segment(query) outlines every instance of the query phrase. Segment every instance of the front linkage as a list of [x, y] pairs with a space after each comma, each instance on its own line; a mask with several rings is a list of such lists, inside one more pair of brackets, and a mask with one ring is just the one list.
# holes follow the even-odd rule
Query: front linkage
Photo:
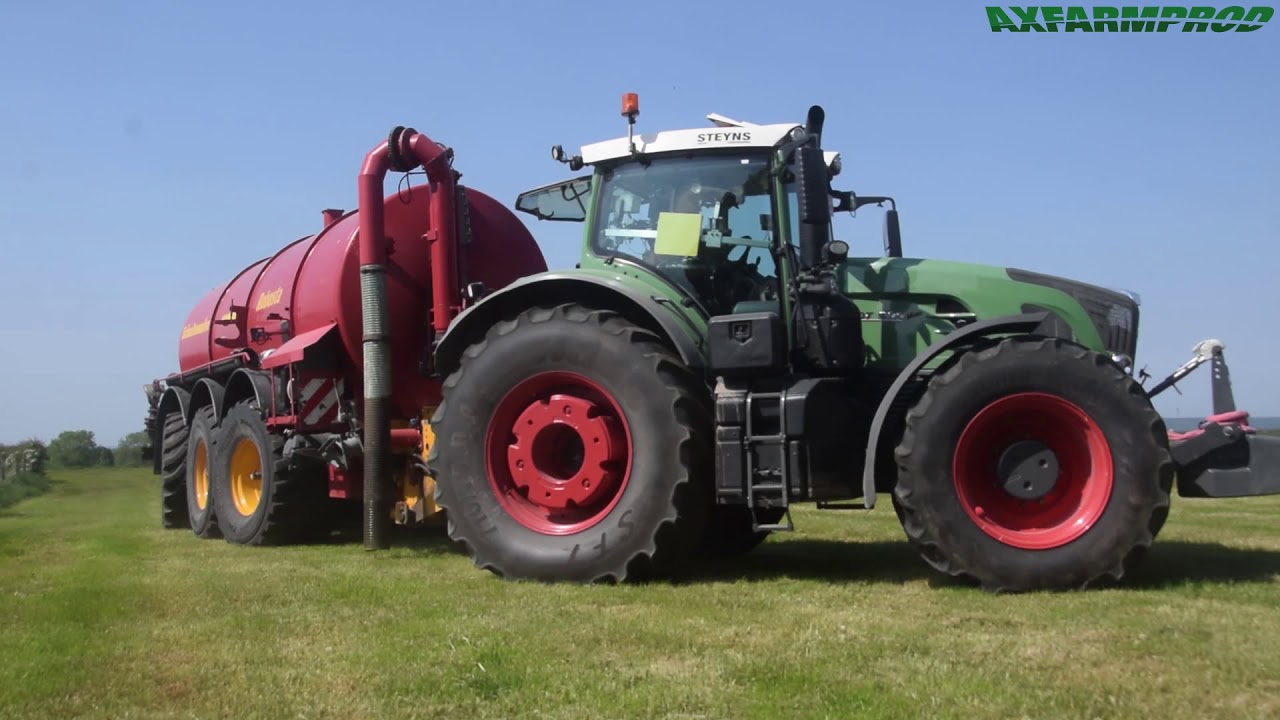
[[1249, 413], [1236, 408], [1222, 342], [1210, 338], [1196, 345], [1191, 359], [1150, 390], [1147, 397], [1152, 398], [1176, 384], [1206, 362], [1212, 366], [1212, 413], [1194, 431], [1169, 433], [1171, 454], [1178, 467], [1177, 479], [1178, 493], [1181, 497], [1222, 498], [1280, 494], [1280, 437], [1261, 436], [1249, 424]]

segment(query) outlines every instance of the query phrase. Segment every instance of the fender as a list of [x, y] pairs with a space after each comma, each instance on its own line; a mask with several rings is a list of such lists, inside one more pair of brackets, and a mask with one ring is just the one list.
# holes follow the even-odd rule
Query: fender
[[225, 412], [231, 407], [245, 400], [253, 400], [264, 416], [269, 416], [273, 409], [270, 377], [264, 372], [241, 368], [234, 371], [228, 381], [223, 400], [223, 406], [218, 416], [219, 421], [225, 417]]
[[185, 389], [177, 386], [169, 386], [164, 392], [157, 406], [156, 414], [157, 426], [162, 427], [166, 416], [175, 411], [181, 414], [186, 422], [190, 422], [191, 412], [191, 393]]
[[224, 403], [225, 389], [220, 383], [209, 378], [203, 378], [197, 382], [193, 390], [189, 406], [185, 417], [188, 424], [193, 421], [195, 412], [206, 405], [213, 405], [215, 417], [220, 420], [223, 416], [225, 411]]
[[523, 309], [541, 304], [580, 301], [584, 301], [619, 312], [628, 319], [663, 335], [674, 347], [685, 364], [696, 371], [702, 371], [706, 366], [704, 342], [680, 315], [680, 311], [670, 307], [670, 303], [607, 276], [567, 272], [549, 272], [519, 280], [484, 298], [458, 315], [451, 326], [441, 338], [434, 351], [434, 366], [439, 375], [446, 376], [455, 370], [466, 347], [513, 308]]
[[875, 478], [879, 444], [883, 433], [883, 425], [892, 406], [905, 386], [928, 363], [946, 351], [954, 350], [969, 342], [997, 334], [1027, 334], [1035, 330], [1050, 314], [1046, 312], [1039, 312], [993, 318], [974, 323], [949, 334], [942, 340], [931, 345], [912, 360], [899, 374], [884, 396], [873, 418], [868, 437], [867, 452], [864, 463], [863, 490], [863, 504], [866, 509], [873, 509], [876, 501]]
[[150, 439], [154, 450], [152, 460], [154, 474], [159, 474], [161, 470], [162, 445], [165, 419], [171, 413], [178, 413], [184, 418], [184, 424], [189, 424], [191, 415], [191, 394], [186, 390], [180, 387], [172, 385], [167, 387], [156, 407], [154, 431], [155, 435]]

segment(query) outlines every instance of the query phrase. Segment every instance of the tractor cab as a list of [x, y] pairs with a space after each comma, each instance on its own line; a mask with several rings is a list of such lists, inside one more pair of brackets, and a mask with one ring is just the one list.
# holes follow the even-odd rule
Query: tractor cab
[[[583, 146], [580, 155], [568, 158], [560, 146], [553, 147], [553, 157], [576, 171], [591, 165], [593, 173], [531, 190], [519, 196], [515, 208], [543, 220], [585, 222], [585, 257], [612, 263], [638, 266], [679, 288], [708, 318], [768, 307], [781, 314], [787, 276], [780, 268], [788, 257], [798, 260], [801, 232], [798, 183], [793, 152], [798, 144], [812, 141], [805, 127], [792, 124], [755, 125], [710, 114], [713, 126], [635, 135]], [[840, 172], [840, 154], [822, 151], [823, 176], [813, 185], [830, 218], [829, 179]], [[624, 114], [633, 126], [639, 103], [624, 95]]]
[[641, 264], [688, 293], [712, 316], [731, 314], [740, 303], [779, 303], [780, 291], [775, 248], [784, 247], [795, 233], [788, 231], [787, 218], [794, 213], [794, 183], [775, 183], [767, 150], [730, 151], [657, 157], [646, 162], [626, 161], [598, 171], [597, 207], [587, 232], [587, 252], [602, 258], [618, 258]]

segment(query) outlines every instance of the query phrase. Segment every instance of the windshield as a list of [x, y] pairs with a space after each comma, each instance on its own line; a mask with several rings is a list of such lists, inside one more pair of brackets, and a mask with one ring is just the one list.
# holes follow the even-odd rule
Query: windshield
[[713, 315], [734, 312], [739, 303], [751, 301], [776, 301], [778, 294], [777, 272], [771, 249], [777, 227], [768, 154], [757, 153], [653, 159], [647, 166], [635, 161], [602, 173], [591, 243], [595, 254], [624, 256], [645, 263], [696, 296]]

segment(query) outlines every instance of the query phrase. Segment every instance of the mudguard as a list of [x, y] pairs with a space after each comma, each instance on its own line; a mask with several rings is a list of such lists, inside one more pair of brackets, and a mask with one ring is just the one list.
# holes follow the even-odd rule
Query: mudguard
[[151, 459], [154, 473], [158, 475], [161, 471], [161, 440], [166, 416], [172, 413], [179, 413], [183, 418], [185, 423], [190, 423], [191, 394], [185, 389], [175, 386], [169, 386], [163, 393], [159, 402], [156, 407], [154, 433], [150, 440], [153, 450]]
[[244, 400], [254, 400], [261, 412], [265, 415], [270, 415], [273, 409], [270, 378], [266, 373], [242, 368], [235, 371], [229, 379], [227, 384], [222, 411], [218, 416], [220, 422], [225, 415], [226, 410]]
[[165, 418], [169, 413], [179, 412], [188, 423], [191, 417], [191, 393], [181, 387], [171, 386], [164, 391], [156, 411], [157, 427], [162, 427]]
[[209, 378], [203, 378], [197, 382], [191, 395], [191, 399], [185, 415], [188, 425], [193, 421], [195, 412], [205, 405], [213, 405], [215, 417], [221, 419], [225, 411], [224, 403], [225, 389], [221, 384]]
[[662, 333], [672, 344], [686, 365], [699, 371], [705, 368], [705, 338], [682, 311], [673, 307], [674, 302], [657, 294], [644, 292], [644, 288], [604, 275], [568, 272], [548, 272], [519, 280], [485, 297], [479, 302], [460, 313], [437, 344], [434, 353], [434, 369], [443, 377], [455, 370], [466, 347], [484, 334], [485, 330], [515, 309], [520, 310], [540, 304], [580, 301], [615, 310], [632, 321]]
[[997, 334], [1021, 334], [1032, 333], [1050, 315], [1046, 311], [1026, 314], [993, 318], [973, 323], [951, 333], [916, 356], [899, 374], [884, 396], [873, 418], [868, 436], [867, 452], [864, 463], [863, 490], [863, 503], [866, 509], [874, 508], [876, 502], [875, 473], [884, 423], [895, 401], [910, 380], [915, 377], [924, 366], [942, 354], [978, 339]]

